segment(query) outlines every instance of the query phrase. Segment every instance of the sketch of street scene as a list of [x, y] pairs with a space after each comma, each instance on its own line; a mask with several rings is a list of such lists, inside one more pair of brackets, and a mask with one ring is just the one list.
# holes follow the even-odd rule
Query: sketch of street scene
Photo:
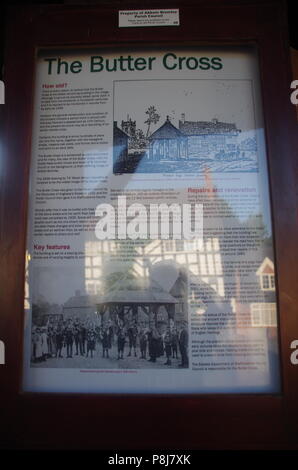
[[[138, 172], [142, 173], [193, 172], [203, 171], [207, 168], [215, 172], [254, 172], [258, 171], [257, 158], [257, 143], [254, 127], [253, 107], [249, 84], [222, 82], [206, 85], [204, 80], [198, 81], [162, 81], [158, 80], [150, 82], [115, 82], [115, 101], [113, 139], [114, 174], [118, 174]], [[251, 112], [251, 121], [241, 119], [231, 103], [230, 98], [242, 100], [243, 106]], [[214, 102], [214, 98], [208, 102], [208, 118], [205, 111], [206, 107], [201, 107], [202, 97], [206, 93], [211, 96], [215, 95], [221, 97], [220, 101]], [[156, 96], [157, 91], [166, 95], [166, 99], [160, 95]], [[196, 108], [192, 107], [197, 98]], [[130, 106], [133, 101], [134, 107]]]

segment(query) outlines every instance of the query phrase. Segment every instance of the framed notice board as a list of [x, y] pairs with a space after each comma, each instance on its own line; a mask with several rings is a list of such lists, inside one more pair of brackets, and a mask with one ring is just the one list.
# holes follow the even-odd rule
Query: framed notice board
[[11, 429], [5, 428], [5, 440], [11, 447], [38, 448], [297, 448], [298, 376], [296, 349], [298, 342], [297, 283], [297, 123], [289, 95], [291, 79], [287, 44], [285, 4], [281, 1], [199, 2], [135, 4], [124, 5], [19, 7], [11, 12], [7, 34], [1, 211], [1, 298], [0, 337], [3, 352], [1, 370], [1, 412]]

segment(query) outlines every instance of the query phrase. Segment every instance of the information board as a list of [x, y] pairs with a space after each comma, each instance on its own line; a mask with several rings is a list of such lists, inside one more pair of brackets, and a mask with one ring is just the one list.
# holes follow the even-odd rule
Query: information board
[[279, 383], [275, 279], [266, 156], [257, 57], [252, 47], [206, 48], [151, 49], [39, 49], [36, 70], [26, 273], [24, 391], [52, 392], [147, 393], [278, 393]]

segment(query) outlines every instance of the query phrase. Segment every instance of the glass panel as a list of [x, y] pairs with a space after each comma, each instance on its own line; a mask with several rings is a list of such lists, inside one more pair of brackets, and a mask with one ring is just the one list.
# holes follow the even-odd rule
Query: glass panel
[[279, 382], [274, 264], [264, 132], [257, 55], [251, 48], [200, 48], [152, 50], [95, 50], [40, 50], [37, 57], [26, 272], [24, 390], [50, 392], [146, 393], [278, 393], [280, 388]]

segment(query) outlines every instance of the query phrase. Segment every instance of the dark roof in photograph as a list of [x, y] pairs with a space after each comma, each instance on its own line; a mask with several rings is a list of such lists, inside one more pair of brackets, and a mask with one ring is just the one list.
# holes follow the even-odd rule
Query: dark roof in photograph
[[151, 134], [150, 139], [174, 139], [184, 137], [184, 136], [181, 131], [174, 126], [170, 121], [168, 115], [167, 118], [165, 122], [161, 127]]
[[228, 123], [222, 122], [215, 120], [210, 121], [179, 121], [179, 128], [182, 133], [189, 136], [190, 135], [216, 134], [220, 134], [233, 133], [235, 134], [239, 131], [234, 123]]
[[107, 294], [102, 297], [98, 303], [102, 304], [111, 303], [118, 303], [128, 304], [132, 303], [141, 304], [155, 303], [160, 304], [174, 304], [178, 302], [173, 296], [164, 290], [162, 288], [159, 284], [153, 281], [149, 281], [148, 279], [129, 279], [125, 278], [116, 282], [111, 288]]
[[74, 308], [84, 308], [95, 307], [96, 304], [100, 301], [101, 297], [97, 295], [76, 295], [72, 297], [71, 297], [64, 303], [63, 308], [63, 309]]

